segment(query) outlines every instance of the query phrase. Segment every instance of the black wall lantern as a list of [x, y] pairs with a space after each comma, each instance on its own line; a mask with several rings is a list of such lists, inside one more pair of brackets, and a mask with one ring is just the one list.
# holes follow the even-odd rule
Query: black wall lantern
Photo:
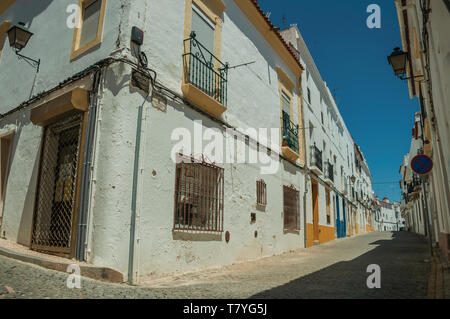
[[389, 63], [393, 69], [395, 75], [399, 77], [400, 79], [405, 80], [413, 79], [417, 77], [423, 77], [422, 75], [414, 76], [413, 76], [406, 78], [404, 76], [407, 72], [407, 63], [409, 56], [408, 52], [406, 52], [402, 51], [399, 47], [396, 47], [389, 57], [387, 57]]
[[15, 25], [11, 27], [8, 31], [8, 35], [10, 46], [14, 49], [16, 54], [19, 58], [24, 59], [28, 63], [37, 69], [37, 72], [39, 72], [40, 62], [40, 58], [39, 60], [35, 60], [25, 56], [19, 53], [27, 44], [33, 34], [25, 27], [24, 23], [20, 22], [19, 21], [19, 25]]
[[389, 63], [392, 67], [396, 76], [402, 75], [406, 74], [406, 65], [408, 56], [407, 53], [403, 52], [399, 47], [396, 47], [392, 53], [388, 58]]

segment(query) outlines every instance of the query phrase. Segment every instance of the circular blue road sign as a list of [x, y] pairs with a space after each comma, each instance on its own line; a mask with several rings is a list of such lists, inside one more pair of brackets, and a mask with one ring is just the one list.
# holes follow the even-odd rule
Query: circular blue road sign
[[424, 155], [419, 155], [415, 157], [414, 157], [411, 162], [411, 167], [413, 171], [417, 174], [422, 175], [426, 175], [430, 173], [433, 167], [433, 163], [432, 159], [428, 156]]

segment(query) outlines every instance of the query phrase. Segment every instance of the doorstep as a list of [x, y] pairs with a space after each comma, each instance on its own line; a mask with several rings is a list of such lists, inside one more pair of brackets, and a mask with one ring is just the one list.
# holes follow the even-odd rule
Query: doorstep
[[86, 263], [55, 256], [49, 255], [31, 250], [27, 247], [4, 239], [0, 239], [0, 255], [20, 261], [37, 265], [49, 269], [67, 273], [68, 265], [75, 264], [80, 267], [81, 276], [105, 282], [114, 283], [123, 283], [124, 281], [123, 274], [115, 270], [104, 267], [99, 267]]

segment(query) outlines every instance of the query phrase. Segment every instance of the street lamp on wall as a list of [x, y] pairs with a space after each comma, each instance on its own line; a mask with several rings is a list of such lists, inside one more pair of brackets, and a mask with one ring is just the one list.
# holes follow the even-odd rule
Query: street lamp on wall
[[402, 51], [399, 47], [396, 47], [389, 57], [387, 57], [389, 63], [393, 69], [395, 75], [399, 77], [402, 80], [406, 80], [413, 79], [417, 77], [424, 77], [421, 75], [413, 76], [405, 78], [404, 76], [407, 72], [407, 63], [409, 56], [408, 52], [406, 52]]
[[30, 58], [19, 53], [23, 48], [25, 48], [30, 39], [34, 35], [25, 27], [25, 23], [19, 22], [18, 25], [14, 25], [7, 31], [10, 45], [14, 50], [16, 54], [19, 58], [23, 59], [32, 66], [37, 69], [37, 72], [39, 72], [40, 63], [40, 59], [36, 60]]

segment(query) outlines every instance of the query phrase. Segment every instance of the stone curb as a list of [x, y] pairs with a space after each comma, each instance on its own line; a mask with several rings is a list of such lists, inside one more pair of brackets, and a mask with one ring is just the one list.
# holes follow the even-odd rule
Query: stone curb
[[[0, 248], [0, 255], [27, 263], [31, 263], [41, 267], [66, 273], [68, 266], [72, 264], [72, 263], [57, 262], [47, 259], [35, 256], [32, 256], [20, 253], [1, 247]], [[103, 267], [89, 266], [80, 265], [81, 276], [104, 282], [115, 283], [124, 283], [123, 274], [115, 270], [108, 268]]]

